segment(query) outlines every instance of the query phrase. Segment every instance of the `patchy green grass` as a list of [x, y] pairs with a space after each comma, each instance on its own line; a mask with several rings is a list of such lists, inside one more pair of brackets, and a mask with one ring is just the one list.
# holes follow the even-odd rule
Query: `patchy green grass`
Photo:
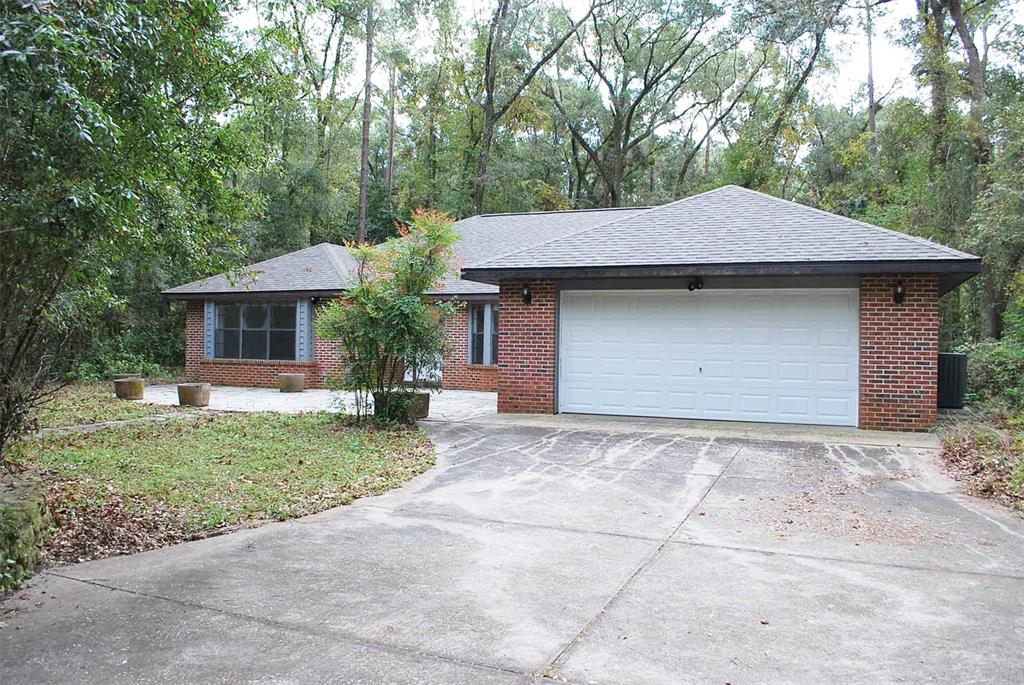
[[41, 429], [130, 419], [181, 410], [183, 408], [144, 404], [139, 402], [117, 399], [114, 394], [112, 383], [74, 383], [61, 388], [48, 397], [46, 402], [35, 410], [30, 417], [35, 428]]
[[995, 499], [1012, 508], [1024, 513], [1024, 415], [1018, 414], [994, 413], [948, 424], [942, 429], [943, 451], [944, 457], [958, 479], [965, 482], [970, 492], [977, 495]]
[[67, 434], [34, 440], [23, 445], [23, 459], [41, 472], [48, 483], [56, 530], [47, 551], [51, 561], [66, 562], [132, 552], [215, 534], [235, 527], [305, 515], [396, 487], [435, 464], [433, 447], [421, 431], [372, 429], [349, 425], [333, 414], [294, 415], [256, 414], [218, 414], [158, 423], [132, 424], [88, 434]]

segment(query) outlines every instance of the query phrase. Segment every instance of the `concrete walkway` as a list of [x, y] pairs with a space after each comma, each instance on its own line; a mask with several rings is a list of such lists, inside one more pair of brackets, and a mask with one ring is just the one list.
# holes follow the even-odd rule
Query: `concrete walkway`
[[52, 569], [0, 606], [0, 671], [2, 684], [95, 683], [572, 683], [1003, 683], [1024, 681], [1024, 520], [987, 502], [964, 496], [938, 465], [936, 450], [919, 447], [677, 434], [670, 431], [630, 430], [621, 420], [529, 425], [484, 417], [465, 422], [425, 424], [441, 451], [438, 467], [399, 490], [314, 516], [141, 554]]
[[[318, 411], [342, 411], [352, 406], [352, 393], [319, 389], [307, 390], [300, 393], [282, 393], [276, 389], [222, 386], [212, 386], [209, 409], [223, 411], [296, 413]], [[497, 400], [496, 393], [491, 393], [455, 390], [445, 390], [431, 394], [429, 420], [458, 421], [496, 414]], [[156, 404], [178, 406], [177, 385], [147, 385], [143, 402]]]

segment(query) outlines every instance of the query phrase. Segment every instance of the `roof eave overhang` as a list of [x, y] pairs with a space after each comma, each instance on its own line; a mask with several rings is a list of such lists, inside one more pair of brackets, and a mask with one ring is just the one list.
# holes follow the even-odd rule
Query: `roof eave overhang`
[[455, 293], [442, 291], [440, 292], [429, 292], [424, 295], [430, 299], [437, 301], [498, 301], [498, 292], [484, 293]]
[[190, 292], [184, 293], [169, 291], [162, 292], [161, 297], [166, 300], [221, 300], [225, 301], [244, 300], [264, 300], [310, 298], [331, 298], [340, 296], [345, 294], [346, 290], [289, 290], [287, 291], [224, 291]]
[[894, 261], [794, 262], [668, 265], [655, 265], [497, 268], [471, 267], [462, 270], [461, 277], [466, 280], [495, 284], [508, 279], [548, 279], [553, 280], [647, 278], [664, 278], [730, 276], [816, 276], [863, 275], [897, 273], [931, 273], [940, 275], [940, 283], [943, 294], [981, 271], [982, 263], [980, 258], [969, 259]]

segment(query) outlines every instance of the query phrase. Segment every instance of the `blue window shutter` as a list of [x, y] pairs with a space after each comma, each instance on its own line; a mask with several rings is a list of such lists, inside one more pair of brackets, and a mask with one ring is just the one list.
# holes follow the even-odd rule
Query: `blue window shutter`
[[215, 324], [215, 302], [211, 301], [205, 301], [204, 318], [204, 357], [211, 360], [214, 356]]
[[296, 351], [297, 359], [301, 361], [307, 361], [313, 358], [312, 352], [313, 348], [312, 313], [311, 301], [308, 299], [297, 300], [296, 315], [297, 319], [296, 324]]

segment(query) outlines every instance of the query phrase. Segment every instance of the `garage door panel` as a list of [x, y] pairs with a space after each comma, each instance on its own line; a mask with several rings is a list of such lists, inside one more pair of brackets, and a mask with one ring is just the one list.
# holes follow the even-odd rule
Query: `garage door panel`
[[857, 425], [857, 290], [665, 291], [569, 291], [562, 294], [559, 365], [559, 410], [570, 412]]

